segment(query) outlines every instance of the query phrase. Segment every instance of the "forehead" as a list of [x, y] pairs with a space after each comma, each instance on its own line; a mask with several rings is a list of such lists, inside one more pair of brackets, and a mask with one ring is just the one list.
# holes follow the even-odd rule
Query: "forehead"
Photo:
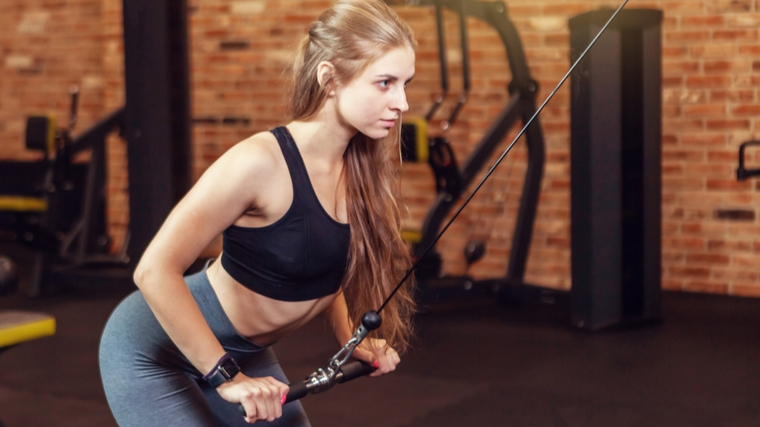
[[387, 52], [369, 65], [362, 74], [370, 78], [381, 75], [391, 75], [402, 80], [407, 80], [413, 76], [415, 72], [415, 54], [413, 50], [404, 46], [403, 48], [395, 48]]

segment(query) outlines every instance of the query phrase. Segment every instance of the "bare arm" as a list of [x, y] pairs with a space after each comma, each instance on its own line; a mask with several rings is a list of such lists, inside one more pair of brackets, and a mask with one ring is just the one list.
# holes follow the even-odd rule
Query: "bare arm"
[[207, 245], [214, 238], [255, 204], [259, 186], [267, 185], [266, 178], [273, 164], [272, 157], [263, 143], [251, 139], [235, 146], [214, 163], [173, 210], [144, 253], [135, 271], [134, 279], [159, 322], [176, 345], [196, 368], [204, 374], [211, 370], [225, 352], [207, 324], [186, 285], [182, 275]]
[[[135, 271], [134, 279], [160, 324], [179, 349], [202, 374], [210, 372], [225, 352], [208, 325], [182, 277], [183, 273], [211, 241], [246, 212], [260, 207], [257, 199], [277, 168], [277, 161], [266, 139], [253, 137], [232, 148], [213, 164], [171, 213], [144, 253]], [[282, 415], [281, 398], [288, 392], [288, 386], [271, 377], [250, 378], [241, 373], [216, 389], [224, 399], [245, 406], [247, 423], [265, 419], [271, 421]]]
[[324, 316], [333, 329], [336, 338], [339, 344], [342, 346], [352, 337], [354, 331], [348, 316], [348, 310], [343, 292], [341, 291], [324, 313]]

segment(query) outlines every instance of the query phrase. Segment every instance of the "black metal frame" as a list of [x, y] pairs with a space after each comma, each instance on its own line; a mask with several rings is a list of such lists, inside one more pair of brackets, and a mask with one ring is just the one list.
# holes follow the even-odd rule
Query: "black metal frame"
[[760, 140], [750, 140], [752, 141], [747, 141], [741, 144], [739, 150], [739, 165], [737, 171], [737, 181], [743, 181], [750, 177], [756, 176], [760, 176], [760, 169], [746, 169], [744, 165], [745, 165], [745, 153], [746, 147], [760, 145]]
[[130, 184], [130, 217], [131, 241], [129, 252], [132, 263], [136, 263], [174, 206], [190, 188], [192, 158], [190, 120], [190, 94], [187, 20], [188, 10], [186, 0], [123, 0], [125, 82], [126, 102], [124, 116]]
[[[579, 66], [571, 87], [571, 262], [572, 269], [571, 323], [574, 327], [590, 330], [598, 330], [612, 325], [657, 322], [662, 318], [661, 290], [662, 108], [661, 84], [662, 78], [661, 28], [663, 11], [648, 9], [623, 10]], [[612, 10], [595, 10], [570, 19], [570, 37], [572, 56], [574, 61], [613, 14]]]
[[[414, 245], [413, 254], [419, 258], [435, 239], [445, 219], [451, 212], [462, 193], [484, 167], [493, 153], [519, 118], [525, 123], [536, 113], [535, 97], [538, 91], [538, 84], [531, 76], [520, 37], [514, 25], [509, 18], [505, 3], [501, 1], [441, 0], [423, 0], [411, 4], [435, 6], [439, 40], [439, 49], [443, 49], [443, 37], [441, 11], [444, 7], [459, 14], [463, 40], [463, 71], [465, 94], [459, 101], [449, 122], [453, 122], [466, 99], [466, 93], [469, 88], [469, 68], [466, 38], [466, 15], [482, 20], [496, 30], [506, 50], [507, 58], [513, 79], [508, 88], [511, 97], [507, 104], [458, 171], [455, 185], [438, 186], [438, 195], [422, 225], [420, 241]], [[429, 253], [430, 261], [421, 261], [418, 273], [422, 299], [441, 299], [461, 295], [463, 290], [467, 293], [497, 293], [504, 297], [554, 302], [566, 292], [524, 284], [524, 277], [538, 202], [545, 158], [545, 145], [539, 120], [535, 119], [526, 132], [528, 163], [513, 239], [509, 262], [505, 277], [474, 281], [466, 277], [434, 277], [440, 270], [440, 255], [433, 252]], [[448, 90], [445, 56], [441, 52], [442, 88], [445, 97]], [[428, 120], [440, 104], [439, 99], [428, 114]]]

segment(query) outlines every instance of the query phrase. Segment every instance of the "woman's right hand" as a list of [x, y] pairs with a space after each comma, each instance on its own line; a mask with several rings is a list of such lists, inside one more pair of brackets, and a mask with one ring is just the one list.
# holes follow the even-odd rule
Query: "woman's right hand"
[[260, 420], [272, 421], [282, 416], [282, 406], [289, 390], [289, 386], [271, 377], [249, 378], [242, 373], [238, 373], [233, 379], [222, 384], [216, 389], [223, 398], [232, 403], [240, 403], [246, 411], [245, 421], [249, 423], [254, 423]]

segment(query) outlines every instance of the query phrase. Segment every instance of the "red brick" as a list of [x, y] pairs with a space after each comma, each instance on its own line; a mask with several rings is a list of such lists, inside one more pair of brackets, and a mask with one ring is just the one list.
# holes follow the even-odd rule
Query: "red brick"
[[709, 179], [708, 178], [706, 186], [708, 190], [717, 191], [715, 190], [726, 191], [745, 191], [751, 188], [751, 183], [747, 181], [740, 182], [735, 179], [731, 180]]
[[710, 101], [714, 102], [721, 101], [742, 102], [753, 101], [755, 98], [755, 91], [751, 90], [715, 90], [710, 92]]
[[736, 56], [737, 49], [736, 45], [721, 43], [715, 43], [713, 44], [698, 44], [689, 46], [690, 52], [691, 55], [696, 58], [711, 57], [728, 57], [732, 58]]
[[680, 75], [685, 73], [689, 74], [699, 72], [700, 66], [699, 62], [695, 61], [669, 61], [663, 63], [663, 74], [668, 75]]
[[702, 132], [698, 133], [684, 133], [681, 137], [681, 141], [684, 146], [694, 146], [713, 147], [725, 145], [726, 141], [725, 135], [721, 133], [709, 133]]
[[752, 116], [756, 117], [756, 116], [760, 115], [760, 105], [754, 104], [749, 105], [742, 105], [737, 107], [732, 110], [732, 113], [737, 116]]
[[721, 116], [725, 115], [726, 111], [726, 107], [724, 105], [714, 104], [699, 104], [697, 105], [685, 105], [683, 108], [683, 116], [690, 117]]
[[704, 30], [697, 31], [664, 31], [664, 40], [666, 45], [689, 45], [710, 39], [710, 31]]
[[731, 151], [724, 150], [722, 151], [716, 150], [712, 150], [707, 152], [707, 157], [708, 161], [713, 162], [727, 162], [736, 161], [737, 157], [737, 152], [733, 150]]
[[749, 12], [752, 8], [752, 0], [711, 0], [706, 3], [706, 11], [710, 13], [745, 12]]
[[709, 15], [705, 16], [684, 16], [681, 20], [681, 25], [684, 27], [697, 27], [701, 28], [706, 27], [719, 27], [725, 25], [725, 18], [721, 15]]
[[750, 121], [742, 119], [724, 119], [720, 120], [717, 119], [713, 120], [707, 120], [706, 125], [708, 130], [745, 130], [750, 129]]
[[703, 7], [701, 2], [690, 1], [688, 0], [684, 0], [682, 1], [674, 1], [662, 2], [661, 7], [665, 11], [667, 15], [674, 14], [694, 14], [703, 11]]
[[696, 88], [705, 88], [728, 87], [732, 84], [732, 77], [725, 75], [720, 75], [718, 76], [688, 76], [686, 79], [686, 86]]
[[717, 41], [752, 41], [758, 39], [758, 30], [717, 30], [713, 32], [713, 39]]
[[760, 75], [737, 75], [735, 79], [735, 86], [742, 88], [747, 87], [760, 88]]
[[710, 275], [710, 269], [702, 267], [693, 267], [671, 266], [668, 270], [671, 275], [677, 277], [695, 277], [708, 278]]
[[751, 45], [743, 45], [739, 46], [739, 53], [743, 56], [760, 56], [760, 44], [753, 44]]
[[707, 73], [717, 73], [738, 72], [750, 72], [750, 61], [736, 59], [731, 61], [725, 60], [707, 60], [704, 64], [704, 71]]
[[683, 166], [679, 164], [663, 164], [662, 168], [662, 172], [663, 176], [674, 175], [678, 175], [683, 173]]
[[662, 240], [663, 246], [666, 246], [670, 248], [678, 248], [701, 249], [705, 249], [705, 243], [704, 239], [697, 237], [672, 237], [674, 238], [664, 239]]
[[[663, 58], [678, 58], [680, 59], [688, 56], [688, 47], [684, 46], [662, 46], [662, 52]], [[748, 48], [752, 48], [755, 46], [748, 46]]]

